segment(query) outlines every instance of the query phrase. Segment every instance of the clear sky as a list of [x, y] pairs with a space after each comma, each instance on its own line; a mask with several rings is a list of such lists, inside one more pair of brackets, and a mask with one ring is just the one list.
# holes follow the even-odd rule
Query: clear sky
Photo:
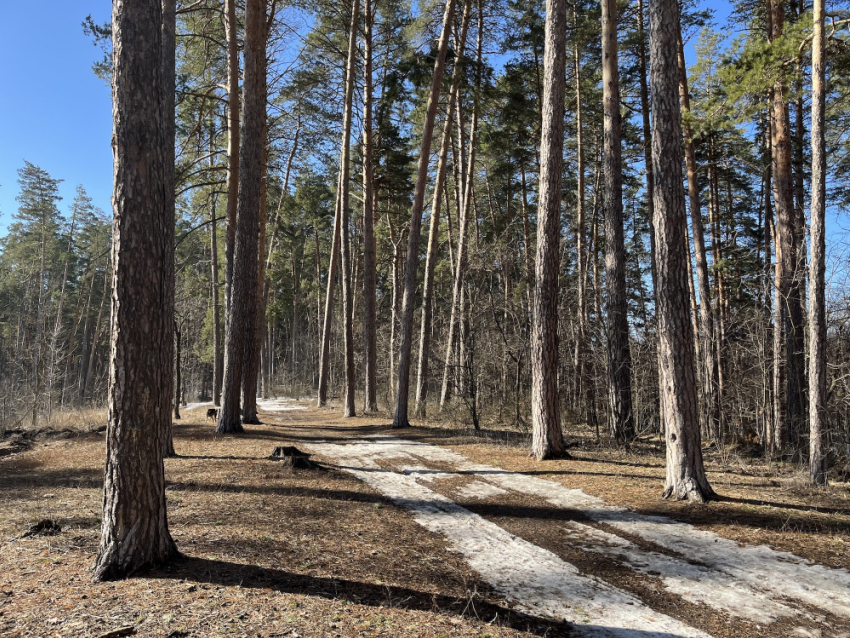
[[77, 184], [83, 184], [97, 207], [110, 211], [112, 171], [111, 132], [111, 100], [109, 87], [91, 72], [91, 64], [103, 55], [83, 33], [81, 23], [89, 13], [98, 23], [110, 20], [111, 4], [110, 0], [47, 0], [43, 2], [28, 0], [0, 0], [0, 123], [0, 235], [4, 234], [13, 213], [17, 211], [17, 171], [26, 160], [41, 167], [57, 179], [62, 179], [60, 209], [64, 214], [73, 199]]

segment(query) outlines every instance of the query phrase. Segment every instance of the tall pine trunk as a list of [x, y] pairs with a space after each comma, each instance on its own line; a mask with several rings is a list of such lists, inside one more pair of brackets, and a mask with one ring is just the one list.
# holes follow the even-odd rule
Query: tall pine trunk
[[827, 460], [825, 446], [825, 436], [827, 420], [825, 279], [825, 231], [826, 167], [825, 144], [825, 98], [826, 94], [824, 48], [824, 0], [814, 0], [813, 13], [814, 28], [812, 62], [812, 175], [809, 313], [809, 398], [810, 478], [813, 485], [824, 485], [827, 481]]
[[166, 201], [169, 187], [166, 155], [174, 153], [167, 143], [162, 104], [164, 88], [162, 73], [162, 7], [159, 0], [115, 0], [113, 7], [113, 143], [114, 147], [112, 332], [101, 541], [93, 572], [96, 581], [123, 577], [176, 557], [178, 551], [168, 531], [163, 456], [164, 440], [170, 424], [173, 383], [174, 221]]
[[534, 305], [531, 336], [532, 398], [532, 454], [538, 460], [563, 456], [566, 451], [561, 425], [558, 386], [558, 288], [560, 245], [561, 194], [563, 158], [566, 53], [565, 48], [566, 0], [546, 0], [544, 69], [538, 215]]
[[264, 0], [247, 0], [245, 26], [244, 75], [244, 118], [240, 153], [238, 207], [231, 298], [225, 332], [225, 358], [222, 400], [217, 429], [218, 434], [243, 432], [240, 416], [240, 398], [249, 340], [253, 338], [252, 324], [255, 323], [257, 298], [259, 213], [262, 185], [263, 136], [266, 100], [264, 92], [265, 20]]
[[373, 147], [372, 114], [373, 72], [372, 31], [374, 19], [371, 0], [364, 0], [364, 79], [363, 154], [363, 220], [364, 262], [363, 285], [364, 307], [364, 359], [366, 367], [365, 376], [364, 411], [373, 412], [378, 411], [377, 398], [377, 376], [376, 277], [376, 243], [374, 233], [375, 210], [373, 192]]
[[[227, 205], [225, 247], [225, 308], [229, 309], [231, 302], [235, 239], [236, 233], [239, 180], [240, 128], [239, 58], [238, 47], [238, 24], [236, 18], [236, 0], [225, 0], [225, 28], [227, 44], [227, 90], [228, 94], [227, 111], [228, 142], [227, 149]], [[229, 320], [229, 313], [225, 312], [226, 321]]]
[[622, 175], [620, 101], [618, 59], [616, 0], [602, 0], [602, 66], [604, 133], [604, 212], [606, 284], [605, 320], [608, 348], [608, 382], [609, 424], [612, 436], [619, 441], [628, 441], [634, 437], [634, 422], [632, 410], [631, 375], [631, 361], [626, 290], [625, 253], [622, 196]]
[[702, 456], [694, 360], [694, 342], [689, 306], [686, 259], [687, 221], [683, 191], [681, 114], [678, 90], [677, 34], [679, 27], [679, 11], [677, 0], [655, 0], [650, 6], [650, 73], [652, 104], [652, 144], [655, 208], [657, 299], [657, 315], [659, 342], [659, 360], [662, 378], [661, 399], [665, 430], [667, 466], [663, 497], [703, 502], [715, 496], [705, 474]]

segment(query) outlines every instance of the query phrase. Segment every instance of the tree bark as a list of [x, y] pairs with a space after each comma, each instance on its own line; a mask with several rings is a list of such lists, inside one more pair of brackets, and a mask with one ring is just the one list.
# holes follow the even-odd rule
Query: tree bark
[[558, 391], [558, 285], [560, 246], [561, 191], [563, 158], [566, 53], [565, 48], [566, 0], [546, 0], [543, 108], [540, 153], [539, 193], [534, 306], [531, 335], [532, 399], [532, 454], [538, 461], [565, 455], [566, 450], [560, 419], [560, 409]]
[[264, 92], [265, 22], [265, 0], [247, 0], [245, 26], [244, 71], [244, 114], [242, 143], [240, 151], [238, 205], [231, 298], [225, 332], [225, 358], [222, 401], [216, 432], [222, 434], [243, 432], [240, 416], [240, 392], [246, 368], [246, 358], [249, 342], [253, 337], [252, 325], [255, 321], [257, 300], [259, 211], [262, 185], [263, 134], [266, 102]]
[[612, 436], [619, 441], [628, 441], [634, 437], [634, 422], [632, 410], [631, 379], [631, 364], [626, 287], [624, 234], [622, 199], [622, 178], [620, 100], [617, 42], [617, 13], [616, 0], [602, 0], [602, 48], [604, 137], [604, 214], [606, 285], [605, 316], [608, 348], [609, 422]]
[[813, 11], [812, 94], [812, 186], [811, 209], [811, 237], [809, 287], [809, 399], [810, 479], [813, 485], [825, 485], [827, 481], [827, 460], [825, 448], [825, 436], [827, 421], [826, 360], [825, 262], [826, 157], [825, 152], [825, 104], [826, 88], [825, 83], [824, 26], [825, 0], [814, 0]]
[[364, 412], [374, 412], [378, 411], [377, 396], [377, 362], [376, 291], [377, 284], [376, 261], [376, 242], [374, 232], [374, 222], [375, 216], [373, 190], [373, 145], [372, 116], [373, 72], [372, 31], [374, 19], [371, 0], [364, 0], [364, 102], [363, 133], [363, 223], [364, 257], [363, 291], [364, 299], [364, 360], [366, 365], [365, 376]]
[[[250, 177], [254, 182], [245, 182], [247, 187], [259, 189], [259, 196], [257, 206], [257, 234], [253, 236], [253, 292], [246, 317], [244, 366], [242, 378], [243, 424], [260, 424], [257, 409], [257, 394], [261, 365], [261, 351], [264, 334], [267, 294], [265, 283], [266, 255], [268, 152], [267, 101], [268, 97], [267, 80], [267, 49], [270, 24], [273, 17], [267, 17], [266, 4], [263, 0], [260, 29], [261, 43], [256, 45], [257, 86], [251, 88], [259, 94], [252, 97], [252, 106], [256, 111], [253, 116], [259, 119], [259, 139], [248, 141], [252, 152], [259, 156], [246, 159], [255, 163]], [[246, 129], [246, 137], [256, 131]], [[246, 119], [248, 107], [246, 100]]]
[[166, 156], [174, 152], [168, 145], [162, 107], [164, 87], [162, 68], [162, 8], [160, 0], [114, 0], [112, 26], [114, 71], [113, 88], [113, 150], [114, 156], [112, 325], [106, 466], [104, 481], [101, 542], [93, 570], [94, 580], [121, 578], [176, 557], [178, 551], [168, 531], [163, 456], [164, 440], [170, 422], [173, 382], [174, 221], [166, 202], [169, 187]]
[[425, 192], [428, 174], [431, 142], [445, 63], [449, 36], [454, 13], [455, 0], [447, 0], [445, 8], [441, 33], [423, 129], [409, 230], [404, 290], [402, 304], [401, 337], [398, 366], [396, 401], [393, 423], [393, 428], [401, 428], [410, 426], [408, 416], [410, 364], [413, 335], [413, 319], [419, 255], [419, 243]]
[[652, 102], [652, 145], [655, 206], [656, 260], [659, 348], [659, 361], [662, 369], [661, 412], [665, 421], [667, 468], [663, 497], [703, 502], [715, 496], [705, 474], [702, 456], [694, 362], [694, 343], [689, 307], [686, 259], [687, 220], [683, 192], [681, 115], [678, 92], [677, 33], [679, 29], [679, 13], [677, 0], [655, 0], [650, 7], [650, 75]]

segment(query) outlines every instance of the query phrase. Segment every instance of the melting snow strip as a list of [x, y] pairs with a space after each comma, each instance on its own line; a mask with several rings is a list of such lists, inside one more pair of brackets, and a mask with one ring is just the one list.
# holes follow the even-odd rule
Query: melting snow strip
[[[416, 522], [430, 531], [443, 535], [449, 542], [451, 549], [462, 554], [473, 569], [498, 592], [514, 604], [517, 609], [536, 616], [564, 620], [574, 625], [580, 636], [603, 638], [707, 638], [708, 634], [645, 606], [638, 598], [591, 576], [580, 575], [577, 569], [551, 552], [513, 535], [417, 482], [413, 475], [381, 469], [376, 462], [383, 454], [375, 454], [369, 442], [354, 442], [348, 445], [317, 443], [307, 445], [314, 452], [335, 460], [347, 471], [373, 487], [398, 505], [412, 512]], [[390, 458], [413, 458], [403, 450], [396, 450]]]
[[[391, 437], [374, 437], [348, 446], [351, 460], [405, 459], [417, 464], [427, 460], [451, 465], [457, 471], [487, 481], [504, 489], [536, 496], [559, 508], [577, 510], [591, 520], [635, 536], [681, 555], [686, 559], [698, 559], [705, 572], [685, 572], [691, 576], [699, 577], [689, 595], [694, 598], [705, 595], [704, 602], [740, 617], [765, 622], [764, 617], [781, 617], [797, 612], [781, 604], [777, 599], [793, 599], [843, 617], [850, 617], [850, 571], [822, 566], [787, 552], [779, 552], [767, 546], [749, 546], [665, 517], [638, 514], [621, 507], [607, 505], [603, 500], [557, 482], [472, 462], [452, 451], [432, 445]], [[674, 580], [683, 575], [682, 559], [675, 564], [654, 558], [663, 554], [652, 552], [640, 559], [635, 552], [628, 552], [634, 560], [652, 560], [656, 564], [646, 569], [659, 572], [670, 590], [675, 587], [680, 596], [691, 584]], [[710, 588], [729, 591], [722, 597], [707, 594]]]

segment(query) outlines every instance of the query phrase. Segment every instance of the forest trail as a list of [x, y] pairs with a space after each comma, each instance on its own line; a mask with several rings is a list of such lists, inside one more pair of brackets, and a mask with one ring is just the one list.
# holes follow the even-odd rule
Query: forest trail
[[622, 569], [654, 579], [667, 593], [697, 608], [702, 606], [752, 624], [755, 631], [779, 621], [784, 635], [813, 636], [807, 625], [827, 623], [827, 616], [850, 618], [850, 571], [826, 568], [765, 546], [746, 546], [665, 517], [637, 514], [556, 482], [471, 462], [449, 449], [392, 436], [378, 435], [345, 443], [311, 443], [309, 449], [338, 465], [412, 513], [416, 522], [447, 540], [451, 550], [461, 553], [480, 576], [522, 611], [537, 616], [567, 620], [584, 636], [651, 637], [693, 637], [711, 635], [653, 609], [652, 605], [561, 558], [557, 547], [550, 551], [508, 531], [474, 511], [492, 512], [511, 507], [511, 495], [533, 514], [530, 499], [546, 501], [550, 526], [556, 527], [564, 542], [589, 554], [610, 559]]

